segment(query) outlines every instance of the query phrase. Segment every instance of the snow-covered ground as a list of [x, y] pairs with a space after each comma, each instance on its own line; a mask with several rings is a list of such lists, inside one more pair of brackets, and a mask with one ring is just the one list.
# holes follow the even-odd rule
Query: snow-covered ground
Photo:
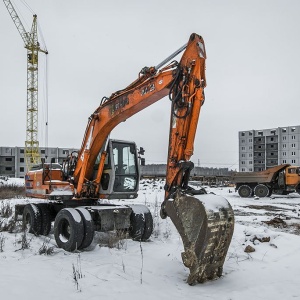
[[[92, 245], [88, 251], [69, 253], [57, 248], [52, 232], [48, 237], [27, 235], [28, 249], [22, 250], [22, 233], [0, 232], [0, 291], [1, 299], [90, 299], [144, 299], [216, 299], [220, 300], [287, 299], [300, 299], [299, 279], [300, 275], [300, 196], [296, 194], [259, 199], [250, 198], [242, 199], [235, 193], [233, 188], [207, 188], [208, 191], [226, 197], [235, 210], [235, 230], [225, 263], [223, 276], [218, 280], [190, 286], [185, 282], [190, 271], [182, 264], [181, 255], [183, 247], [180, 237], [170, 219], [162, 220], [159, 216], [159, 210], [163, 197], [163, 181], [149, 182], [144, 181], [141, 184], [140, 197], [133, 202], [147, 205], [153, 214], [155, 229], [149, 242], [139, 243], [128, 239], [119, 241], [116, 247], [108, 247], [110, 236], [102, 234], [96, 234]], [[0, 205], [12, 205], [21, 201], [30, 201], [25, 199], [1, 200]], [[247, 245], [251, 245], [256, 251], [249, 253], [243, 252]], [[265, 221], [275, 220], [280, 222], [267, 225]], [[18, 185], [23, 182], [12, 181]], [[47, 250], [54, 253], [45, 254]]]

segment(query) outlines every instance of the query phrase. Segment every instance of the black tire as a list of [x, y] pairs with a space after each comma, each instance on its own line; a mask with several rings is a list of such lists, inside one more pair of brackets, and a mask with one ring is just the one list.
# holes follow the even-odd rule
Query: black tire
[[146, 206], [142, 205], [133, 205], [129, 207], [133, 208], [132, 209], [132, 212], [130, 217], [130, 221], [131, 225], [129, 231], [129, 235], [133, 240], [138, 241], [144, 241], [148, 240], [152, 233], [153, 229], [153, 219], [151, 214], [149, 210]]
[[72, 208], [65, 208], [60, 210], [55, 219], [54, 226], [54, 234], [56, 242], [58, 247], [70, 252], [78, 248], [82, 243], [84, 235], [84, 227], [83, 223], [82, 218], [78, 211]]
[[40, 234], [46, 236], [50, 233], [51, 229], [51, 212], [48, 206], [48, 204], [44, 203], [37, 204], [41, 214], [41, 229]]
[[268, 196], [269, 192], [269, 188], [265, 185], [263, 184], [259, 184], [254, 188], [254, 192], [255, 196], [262, 198]]
[[241, 185], [238, 190], [238, 192], [240, 196], [240, 197], [245, 198], [251, 197], [252, 193], [252, 189], [247, 185]]
[[83, 240], [81, 244], [78, 248], [79, 249], [83, 249], [88, 247], [92, 243], [94, 236], [94, 224], [90, 213], [87, 209], [79, 207], [75, 209], [78, 211], [82, 218], [84, 230], [84, 235]]
[[268, 197], [272, 197], [271, 196], [273, 192], [273, 191], [270, 187], [269, 190]]
[[28, 204], [24, 207], [23, 216], [23, 220], [22, 224], [23, 226], [23, 230], [28, 233], [33, 233], [31, 234], [39, 235], [41, 231], [42, 224], [42, 220], [40, 211], [37, 205], [33, 204]]
[[142, 241], [145, 241], [149, 239], [152, 234], [153, 230], [153, 219], [152, 215], [150, 211], [149, 211], [145, 213], [144, 214], [145, 224], [144, 233], [142, 237]]

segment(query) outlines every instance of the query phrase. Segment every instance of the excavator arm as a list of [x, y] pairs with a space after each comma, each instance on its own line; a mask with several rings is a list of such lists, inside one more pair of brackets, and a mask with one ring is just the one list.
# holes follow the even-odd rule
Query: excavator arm
[[[124, 89], [113, 94], [109, 98], [105, 98], [89, 119], [76, 166], [73, 175], [78, 197], [87, 193], [84, 187], [90, 187], [92, 180], [96, 193], [99, 192], [103, 163], [106, 154], [104, 146], [108, 136], [114, 127], [140, 111], [168, 95], [171, 101], [171, 116], [166, 184], [166, 198], [173, 189], [186, 184], [187, 174], [192, 168], [191, 163], [187, 163], [193, 153], [193, 147], [200, 110], [204, 101], [205, 73], [205, 62], [206, 56], [204, 42], [201, 36], [192, 34], [188, 43], [175, 52], [171, 57], [177, 54], [181, 50], [185, 50], [179, 63], [173, 62], [161, 69], [157, 67], [146, 68], [142, 70], [138, 79]], [[93, 172], [93, 166], [100, 151], [102, 150], [99, 171], [96, 178], [92, 178]]]

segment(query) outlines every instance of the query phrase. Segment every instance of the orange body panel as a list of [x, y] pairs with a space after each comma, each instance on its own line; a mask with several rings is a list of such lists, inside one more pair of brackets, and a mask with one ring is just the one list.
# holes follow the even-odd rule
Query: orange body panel
[[291, 166], [286, 168], [285, 175], [286, 185], [293, 186], [297, 186], [300, 182], [300, 168], [295, 166]]
[[38, 198], [47, 199], [52, 195], [54, 199], [56, 193], [61, 195], [63, 194], [73, 196], [74, 192], [74, 186], [68, 182], [63, 180], [63, 175], [62, 171], [58, 169], [53, 169], [49, 174], [49, 178], [45, 177], [45, 172], [43, 175], [43, 170], [29, 171], [26, 175], [25, 181], [26, 189], [26, 196], [31, 197]]

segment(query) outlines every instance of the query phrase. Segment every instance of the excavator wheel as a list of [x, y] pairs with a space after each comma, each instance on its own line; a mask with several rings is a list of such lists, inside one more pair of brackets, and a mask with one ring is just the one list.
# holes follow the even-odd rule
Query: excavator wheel
[[84, 227], [83, 223], [82, 218], [79, 212], [73, 208], [65, 208], [60, 210], [55, 219], [54, 226], [54, 236], [58, 247], [63, 249], [66, 251], [71, 252], [79, 248], [82, 243], [84, 236]]
[[77, 206], [76, 211], [78, 211], [82, 219], [83, 225], [84, 234], [82, 242], [78, 248], [79, 249], [84, 249], [90, 246], [93, 240], [95, 231], [94, 229], [94, 225], [90, 212], [86, 209], [82, 207], [78, 207]]
[[222, 274], [224, 261], [232, 238], [234, 227], [234, 214], [231, 206], [225, 198], [213, 194], [193, 195], [186, 194], [181, 191], [177, 191], [172, 198], [165, 201], [165, 210], [167, 214], [171, 219], [181, 236], [184, 247], [184, 251], [182, 255], [183, 264], [191, 270], [187, 280], [188, 284], [192, 285], [198, 282], [200, 283], [220, 277]]
[[145, 241], [149, 239], [153, 231], [153, 220], [152, 215], [148, 208], [144, 205], [127, 205], [132, 208], [132, 212], [130, 217], [130, 221], [131, 225], [129, 229], [129, 234], [132, 239], [136, 241]]

